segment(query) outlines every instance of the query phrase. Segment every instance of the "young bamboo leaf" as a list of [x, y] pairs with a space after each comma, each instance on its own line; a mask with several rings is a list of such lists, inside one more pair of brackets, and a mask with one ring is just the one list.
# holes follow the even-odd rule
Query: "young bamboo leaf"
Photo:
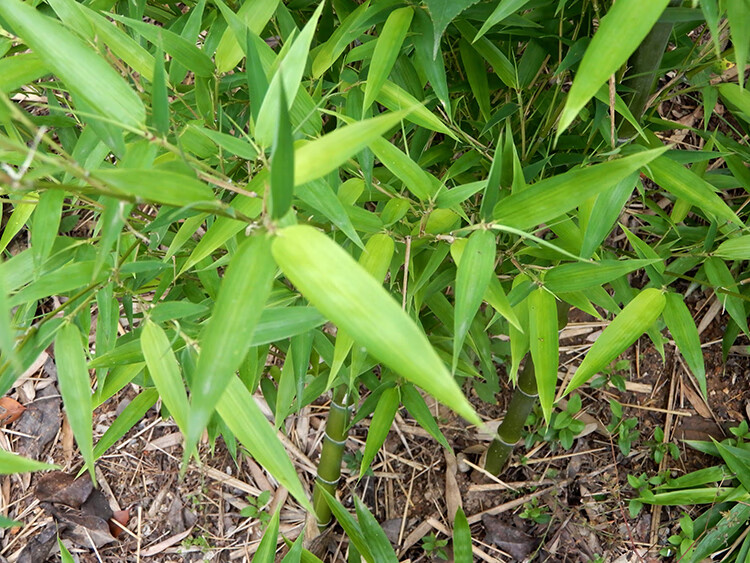
[[740, 225], [744, 224], [739, 218], [715, 192], [713, 186], [696, 174], [682, 165], [666, 156], [662, 156], [650, 162], [644, 170], [645, 174], [658, 185], [676, 196], [709, 213], [719, 219]]
[[[514, 325], [509, 325], [509, 331], [511, 354], [511, 367], [508, 375], [511, 381], [515, 384], [518, 378], [518, 371], [521, 362], [529, 350], [529, 334], [528, 329], [524, 331]], [[521, 327], [528, 327], [529, 323], [529, 314], [528, 299], [524, 299], [513, 308], [514, 312], [519, 320]], [[513, 287], [515, 288], [528, 279], [524, 274], [520, 274], [513, 280]]]
[[17, 473], [25, 473], [35, 471], [39, 471], [59, 469], [58, 466], [49, 464], [26, 458], [20, 456], [0, 448], [0, 475], [11, 475]]
[[457, 268], [455, 292], [455, 305], [452, 371], [455, 372], [459, 354], [472, 322], [481, 304], [494, 272], [496, 241], [494, 233], [490, 230], [480, 229], [471, 234], [464, 250]]
[[471, 532], [469, 524], [463, 509], [459, 506], [455, 515], [453, 529], [453, 547], [454, 563], [473, 563]]
[[118, 195], [133, 198], [139, 198], [147, 201], [181, 207], [189, 204], [214, 202], [214, 194], [210, 188], [194, 178], [175, 172], [164, 170], [126, 168], [120, 169], [98, 170], [92, 175], [105, 183], [115, 190]]
[[413, 385], [407, 383], [400, 386], [402, 402], [410, 414], [417, 422], [425, 430], [442, 446], [449, 451], [453, 451], [450, 445], [441, 431], [439, 427], [422, 396], [419, 392]]
[[149, 372], [164, 403], [183, 434], [187, 432], [189, 407], [185, 386], [176, 357], [171, 347], [169, 339], [163, 329], [150, 320], [147, 320], [144, 325], [140, 340], [141, 347]]
[[712, 441], [729, 469], [733, 472], [742, 485], [746, 490], [750, 490], [750, 452], [744, 449], [733, 446], [723, 444], [712, 438]]
[[549, 290], [555, 293], [564, 292], [575, 292], [602, 285], [631, 272], [662, 260], [643, 259], [641, 260], [604, 260], [593, 263], [571, 263], [554, 267], [547, 271], [544, 279], [545, 285]]
[[425, 0], [426, 5], [434, 26], [433, 49], [432, 58], [435, 58], [439, 49], [440, 40], [449, 23], [471, 5], [475, 4], [479, 0]]
[[13, 27], [13, 31], [40, 57], [48, 68], [64, 82], [75, 98], [83, 101], [99, 115], [107, 119], [113, 119], [127, 126], [138, 128], [144, 124], [146, 114], [144, 106], [140, 98], [111, 66], [93, 50], [56, 21], [42, 14], [30, 5], [19, 0], [8, 0], [0, 3], [0, 16]]
[[[236, 15], [247, 26], [250, 31], [256, 35], [260, 34], [266, 26], [278, 7], [279, 0], [249, 0], [242, 4]], [[232, 69], [243, 58], [243, 50], [230, 25], [224, 33], [217, 48], [215, 57], [217, 69], [220, 73], [225, 73]]]
[[660, 290], [653, 288], [649, 288], [641, 291], [615, 318], [594, 343], [565, 390], [565, 395], [587, 382], [594, 374], [608, 366], [614, 359], [637, 340], [656, 320], [660, 316], [666, 305], [666, 298]]
[[729, 260], [750, 260], [750, 235], [744, 235], [726, 240], [720, 244], [713, 254], [716, 256]]
[[663, 315], [668, 328], [688, 366], [697, 379], [704, 397], [707, 398], [706, 375], [703, 354], [697, 327], [681, 295], [670, 291], [666, 296], [666, 303]]
[[154, 61], [154, 68], [152, 86], [152, 124], [158, 135], [163, 137], [168, 134], [170, 121], [169, 114], [169, 105], [166, 74], [164, 64], [164, 58], [161, 49], [158, 47]]
[[668, 148], [663, 147], [583, 168], [579, 168], [538, 182], [519, 193], [515, 192], [497, 204], [494, 213], [494, 220], [501, 224], [522, 229], [530, 228], [555, 218], [579, 205], [591, 197], [603, 192], [635, 171], [651, 162]]
[[360, 525], [339, 501], [329, 493], [321, 488], [320, 491], [331, 509], [332, 512], [351, 542], [364, 559], [369, 563], [377, 563], [371, 554], [369, 538], [366, 538]]
[[615, 71], [624, 64], [650, 31], [668, 4], [670, 0], [625, 0], [614, 3], [605, 16], [601, 19], [599, 27], [584, 55], [570, 90], [558, 124], [558, 136], [570, 125], [578, 113]]
[[367, 539], [369, 550], [376, 562], [381, 563], [398, 563], [398, 559], [388, 538], [381, 527], [367, 508], [355, 494], [354, 500], [357, 517], [364, 536]]
[[270, 291], [275, 268], [270, 251], [270, 240], [262, 233], [244, 240], [232, 258], [225, 274], [213, 313], [201, 335], [201, 349], [196, 370], [198, 377], [194, 382], [186, 443], [186, 453], [190, 455], [226, 386], [240, 365], [252, 343], [252, 338]]
[[36, 268], [41, 268], [44, 262], [48, 257], [56, 239], [62, 213], [65, 191], [61, 190], [48, 190], [41, 194], [33, 215], [31, 234], [32, 251]]
[[89, 374], [86, 364], [85, 350], [89, 347], [84, 345], [79, 329], [73, 323], [66, 323], [60, 330], [56, 337], [54, 346], [60, 392], [69, 423], [87, 468], [91, 476], [92, 482], [96, 483], [93, 448], [92, 423], [92, 397]]
[[426, 201], [435, 195], [439, 184], [433, 176], [424, 170], [412, 159], [397, 147], [382, 138], [375, 138], [369, 146], [375, 155], [397, 178], [401, 180], [409, 191], [421, 201]]
[[277, 436], [274, 428], [266, 418], [253, 397], [237, 377], [231, 376], [228, 382], [224, 382], [222, 389], [223, 393], [215, 408], [230, 430], [247, 449], [254, 459], [285, 487], [302, 506], [312, 512], [313, 508], [283, 445]]
[[369, 429], [360, 468], [360, 480], [370, 466], [373, 459], [385, 441], [392, 424], [399, 405], [399, 389], [396, 387], [390, 387], [383, 392], [376, 406]]
[[[360, 265], [377, 280], [384, 279], [390, 266], [395, 247], [394, 241], [390, 236], [383, 234], [375, 234], [369, 239], [359, 260]], [[334, 355], [327, 384], [327, 388], [331, 387], [335, 378], [343, 364], [353, 344], [352, 338], [343, 330], [338, 330], [334, 350]]]
[[748, 52], [750, 49], [750, 4], [745, 0], [726, 0], [727, 13], [732, 37], [732, 43], [735, 49], [735, 57], [738, 69], [738, 80], [740, 88], [744, 88], [744, 83], [745, 69], [748, 59]]
[[402, 120], [410, 111], [406, 110], [391, 113], [364, 120], [339, 128], [328, 134], [304, 145], [295, 151], [295, 185], [303, 184], [324, 176], [336, 169]]
[[278, 539], [278, 535], [280, 512], [281, 506], [278, 506], [269, 522], [256, 552], [252, 559], [252, 563], [274, 563]]
[[146, 413], [156, 402], [159, 396], [157, 389], [146, 389], [131, 401], [98, 441], [94, 449], [94, 455], [95, 459], [99, 459], [104, 453], [139, 422], [142, 420]]
[[535, 374], [540, 402], [546, 422], [549, 424], [553, 406], [557, 381], [559, 350], [557, 308], [554, 296], [547, 290], [539, 287], [528, 296], [529, 324], [529, 347], [535, 370]]
[[399, 54], [403, 42], [410, 25], [414, 12], [412, 7], [408, 6], [395, 10], [388, 16], [374, 49], [367, 77], [363, 106], [363, 110], [367, 109], [377, 97], [391, 70]]
[[424, 334], [382, 286], [380, 281], [373, 278], [347, 253], [324, 235], [310, 226], [298, 225], [280, 230], [273, 242], [272, 250], [274, 258], [289, 279], [315, 307], [338, 326], [348, 332], [354, 340], [366, 348], [368, 353], [402, 376], [418, 385], [471, 422], [481, 424], [480, 420]]
[[280, 101], [278, 107], [278, 115], [271, 159], [269, 212], [273, 220], [280, 220], [290, 209], [294, 190], [294, 154], [292, 128], [289, 118], [286, 95], [282, 80], [280, 84]]
[[303, 531], [292, 544], [289, 550], [280, 563], [300, 563], [302, 554], [302, 542], [305, 538], [304, 529]]
[[[737, 282], [724, 261], [716, 257], [709, 257], [704, 263], [704, 269], [709, 281], [715, 288], [736, 291]], [[746, 334], [750, 334], [748, 327], [747, 316], [745, 312], [744, 301], [737, 297], [725, 293], [717, 292], [717, 297], [723, 304], [727, 311], [735, 322]]]
[[491, 28], [502, 21], [506, 18], [522, 9], [530, 0], [506, 0], [505, 2], [500, 2], [489, 17], [487, 18], [474, 39], [475, 42], [482, 37]]

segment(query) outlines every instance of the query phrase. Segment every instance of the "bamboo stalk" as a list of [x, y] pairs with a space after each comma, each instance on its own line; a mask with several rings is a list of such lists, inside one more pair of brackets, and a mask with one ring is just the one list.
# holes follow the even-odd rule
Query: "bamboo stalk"
[[341, 467], [343, 455], [347, 438], [351, 407], [349, 403], [349, 396], [347, 386], [342, 384], [337, 390], [331, 405], [326, 423], [324, 438], [313, 496], [313, 504], [319, 529], [323, 530], [329, 525], [332, 519], [331, 509], [320, 491], [322, 489], [334, 496], [341, 474]]

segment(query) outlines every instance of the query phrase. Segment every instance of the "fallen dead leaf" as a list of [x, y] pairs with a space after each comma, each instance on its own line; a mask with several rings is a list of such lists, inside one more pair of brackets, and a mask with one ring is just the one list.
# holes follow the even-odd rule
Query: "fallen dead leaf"
[[7, 397], [0, 397], [0, 425], [7, 425], [11, 424], [20, 418], [26, 408], [13, 398]]

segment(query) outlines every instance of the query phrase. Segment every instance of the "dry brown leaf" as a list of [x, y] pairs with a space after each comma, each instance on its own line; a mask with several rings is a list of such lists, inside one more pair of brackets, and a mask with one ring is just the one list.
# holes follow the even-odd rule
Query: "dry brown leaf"
[[20, 418], [26, 408], [13, 398], [7, 397], [0, 397], [0, 425], [7, 425], [11, 424]]

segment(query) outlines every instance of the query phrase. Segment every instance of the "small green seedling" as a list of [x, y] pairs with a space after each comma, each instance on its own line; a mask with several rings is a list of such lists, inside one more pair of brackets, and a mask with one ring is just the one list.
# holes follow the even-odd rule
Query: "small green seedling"
[[434, 534], [430, 534], [422, 538], [422, 548], [424, 549], [425, 553], [433, 557], [444, 560], [449, 560], [445, 548], [449, 541], [444, 539], [438, 539]]
[[664, 443], [664, 432], [662, 428], [657, 426], [654, 431], [654, 436], [653, 440], [648, 441], [647, 444], [651, 451], [652, 457], [656, 463], [661, 463], [661, 462], [667, 454], [676, 460], [679, 456], [679, 449], [677, 445], [673, 443]]
[[548, 524], [552, 518], [549, 507], [545, 505], [540, 506], [538, 498], [533, 498], [532, 500], [524, 504], [524, 508], [519, 515], [522, 518], [531, 520], [539, 524]]
[[632, 443], [639, 438], [640, 432], [635, 429], [638, 422], [637, 418], [632, 418], [624, 419], [623, 414], [622, 405], [613, 399], [609, 400], [612, 413], [612, 420], [607, 428], [612, 435], [618, 434], [618, 446], [623, 456], [628, 456], [631, 450]]
[[242, 508], [240, 513], [242, 517], [251, 518], [257, 518], [261, 523], [262, 528], [266, 527], [271, 518], [271, 514], [266, 510], [271, 499], [271, 491], [263, 491], [258, 497], [248, 496], [247, 499], [249, 506]]

